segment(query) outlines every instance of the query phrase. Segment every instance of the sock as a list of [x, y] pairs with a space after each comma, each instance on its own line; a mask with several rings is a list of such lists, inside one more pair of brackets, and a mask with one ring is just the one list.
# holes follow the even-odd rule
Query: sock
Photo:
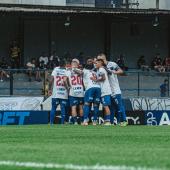
[[61, 104], [61, 124], [64, 124], [65, 122], [66, 109], [64, 104]]
[[51, 110], [50, 115], [50, 123], [51, 125], [54, 124], [54, 120], [55, 112], [54, 110]]
[[77, 123], [77, 116], [73, 116], [72, 118], [73, 120], [73, 124]]
[[99, 106], [94, 106], [94, 110], [93, 119], [95, 121], [97, 121], [97, 119], [99, 111]]
[[52, 106], [50, 114], [50, 123], [51, 125], [54, 124], [54, 121], [56, 110], [57, 105], [56, 104], [54, 99], [52, 99], [52, 104], [51, 102]]
[[114, 124], [114, 111], [113, 107], [110, 107], [110, 112], [111, 112], [110, 116], [110, 120], [111, 124]]
[[90, 106], [88, 105], [84, 105], [83, 109], [84, 115], [84, 120], [87, 120], [89, 115], [90, 110]]
[[118, 111], [117, 114], [117, 123], [119, 124], [121, 121], [121, 112]]
[[123, 121], [127, 121], [126, 118], [126, 113], [124, 108], [122, 108], [122, 117]]
[[82, 123], [84, 121], [84, 117], [82, 116], [80, 116], [80, 122]]
[[105, 120], [106, 122], [110, 122], [110, 115], [105, 115]]

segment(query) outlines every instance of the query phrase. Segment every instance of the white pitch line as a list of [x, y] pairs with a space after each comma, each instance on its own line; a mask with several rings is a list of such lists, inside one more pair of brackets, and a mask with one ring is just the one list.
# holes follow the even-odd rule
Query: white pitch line
[[0, 165], [3, 166], [23, 167], [32, 168], [39, 168], [54, 169], [58, 169], [60, 168], [68, 170], [159, 170], [161, 169], [154, 168], [138, 167], [119, 166], [115, 166], [109, 165], [111, 166], [103, 165], [98, 165], [98, 164], [93, 166], [81, 165], [65, 164], [56, 164], [50, 163], [44, 164], [46, 163], [27, 162], [23, 162], [9, 161], [0, 161]]

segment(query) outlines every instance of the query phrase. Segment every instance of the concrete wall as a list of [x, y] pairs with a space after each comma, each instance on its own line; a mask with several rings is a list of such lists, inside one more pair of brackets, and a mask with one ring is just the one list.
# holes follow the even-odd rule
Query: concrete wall
[[19, 31], [19, 24], [18, 17], [11, 17], [5, 16], [1, 16], [0, 19], [0, 57], [4, 57], [8, 58], [9, 56], [9, 54], [10, 44], [13, 40], [18, 39], [19, 34], [18, 29]]
[[[25, 58], [30, 58], [30, 56], [39, 56], [43, 51], [48, 53], [48, 43], [49, 37], [51, 42], [51, 51], [56, 50], [58, 55], [62, 56], [64, 53], [69, 52], [73, 57], [77, 56], [81, 52], [83, 52], [85, 56], [90, 55], [95, 56], [98, 52], [104, 51], [104, 25], [102, 19], [99, 17], [70, 17], [71, 23], [70, 27], [65, 27], [64, 24], [66, 18], [61, 17], [53, 20], [51, 24], [51, 39], [48, 35], [48, 22], [42, 21], [25, 21]], [[140, 55], [145, 55], [149, 65], [151, 61], [156, 53], [160, 53], [162, 58], [168, 55], [168, 25], [166, 22], [160, 23], [159, 27], [153, 27], [152, 22], [145, 22], [137, 23], [138, 32], [134, 33], [132, 29], [134, 29], [133, 23], [128, 22], [124, 22], [116, 23], [112, 22], [111, 35], [111, 57], [114, 61], [120, 54], [124, 54], [129, 67], [136, 68], [136, 62]]]
[[61, 6], [65, 6], [66, 4], [66, 0], [0, 0], [0, 3], [9, 4], [24, 4], [39, 5], [52, 5]]
[[[42, 52], [46, 52], [48, 55], [50, 43], [51, 45], [51, 51], [56, 50], [59, 56], [63, 56], [65, 52], [69, 52], [73, 57], [78, 56], [79, 52], [83, 52], [85, 56], [89, 55], [94, 56], [98, 53], [104, 51], [104, 22], [101, 16], [97, 16], [88, 17], [82, 16], [83, 17], [74, 16], [70, 18], [70, 26], [65, 28], [64, 24], [66, 20], [66, 17], [58, 17], [60, 16], [53, 18], [51, 25], [48, 25], [48, 18], [45, 17], [41, 18], [26, 18], [24, 22], [24, 63], [31, 59], [30, 58], [34, 57], [38, 58]], [[160, 53], [162, 57], [168, 56], [168, 26], [167, 21], [161, 22], [158, 27], [153, 27], [151, 21], [149, 21], [145, 18], [137, 24], [138, 32], [134, 34], [132, 27], [133, 22], [128, 22], [127, 20], [119, 22], [114, 22], [113, 20], [111, 31], [111, 57], [114, 61], [120, 54], [124, 54], [128, 67], [136, 67], [136, 62], [140, 55], [145, 55], [148, 63], [149, 64], [156, 53]], [[9, 47], [11, 41], [18, 38], [20, 33], [19, 26], [19, 18], [15, 17], [9, 17], [1, 17], [0, 20], [1, 27], [0, 28], [0, 56], [9, 56]]]
[[49, 40], [48, 33], [48, 21], [38, 20], [31, 20], [27, 19], [26, 21], [25, 19], [24, 29], [25, 27], [24, 34], [24, 61], [27, 62], [32, 58], [37, 58], [43, 53], [41, 52], [46, 52], [48, 55], [48, 44]]
[[163, 58], [168, 55], [168, 27], [167, 23], [163, 23], [158, 26], [159, 27], [154, 27], [152, 26], [152, 22], [145, 22], [139, 23], [137, 24], [138, 30], [138, 34], [137, 32], [136, 36], [132, 29], [132, 23], [127, 22], [121, 23], [112, 23], [112, 31], [111, 40], [112, 38], [111, 53], [112, 59], [116, 59], [120, 54], [124, 54], [126, 62], [127, 62], [129, 67], [136, 67], [136, 62], [140, 55], [145, 55], [147, 60], [148, 64], [150, 64], [152, 59], [156, 53], [160, 53]]
[[96, 55], [99, 51], [103, 51], [104, 50], [104, 46], [103, 41], [104, 43], [103, 25], [101, 20], [99, 17], [94, 20], [89, 21], [90, 19], [89, 17], [85, 17], [82, 19], [79, 17], [75, 17], [71, 18], [71, 24], [69, 27], [65, 27], [64, 25], [66, 18], [64, 17], [58, 17], [52, 21], [50, 28], [50, 31], [51, 37], [49, 37], [48, 30], [48, 21], [38, 20], [27, 19], [25, 22], [24, 56], [27, 61], [31, 57], [38, 57], [40, 56], [42, 52], [44, 52], [48, 53], [49, 42], [50, 40], [51, 46], [51, 51], [52, 51], [56, 50], [58, 55], [62, 56], [67, 52], [69, 52], [73, 57], [78, 56], [79, 53], [82, 52], [86, 55], [92, 55], [92, 56]]

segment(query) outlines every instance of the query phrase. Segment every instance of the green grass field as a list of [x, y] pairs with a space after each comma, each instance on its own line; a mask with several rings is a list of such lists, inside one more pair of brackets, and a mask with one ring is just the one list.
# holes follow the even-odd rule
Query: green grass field
[[[65, 164], [82, 165], [94, 165], [98, 164], [102, 165], [106, 165], [138, 167], [143, 167], [155, 169], [155, 168], [162, 169], [170, 169], [170, 127], [168, 126], [157, 127], [139, 126], [117, 127], [93, 126], [84, 127], [82, 126], [60, 126], [40, 125], [38, 126], [4, 126], [0, 127], [0, 161], [11, 161], [45, 163], [55, 163], [65, 165]], [[16, 167], [14, 166], [0, 165], [0, 170], [30, 170], [35, 168]], [[40, 169], [47, 169], [45, 168], [37, 168]]]

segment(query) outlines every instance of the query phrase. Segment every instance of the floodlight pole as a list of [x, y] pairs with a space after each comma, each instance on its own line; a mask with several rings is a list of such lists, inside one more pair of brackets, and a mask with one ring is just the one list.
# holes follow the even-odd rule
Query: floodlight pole
[[156, 9], [159, 9], [159, 0], [156, 0]]
[[129, 0], [125, 0], [126, 9], [129, 9]]

